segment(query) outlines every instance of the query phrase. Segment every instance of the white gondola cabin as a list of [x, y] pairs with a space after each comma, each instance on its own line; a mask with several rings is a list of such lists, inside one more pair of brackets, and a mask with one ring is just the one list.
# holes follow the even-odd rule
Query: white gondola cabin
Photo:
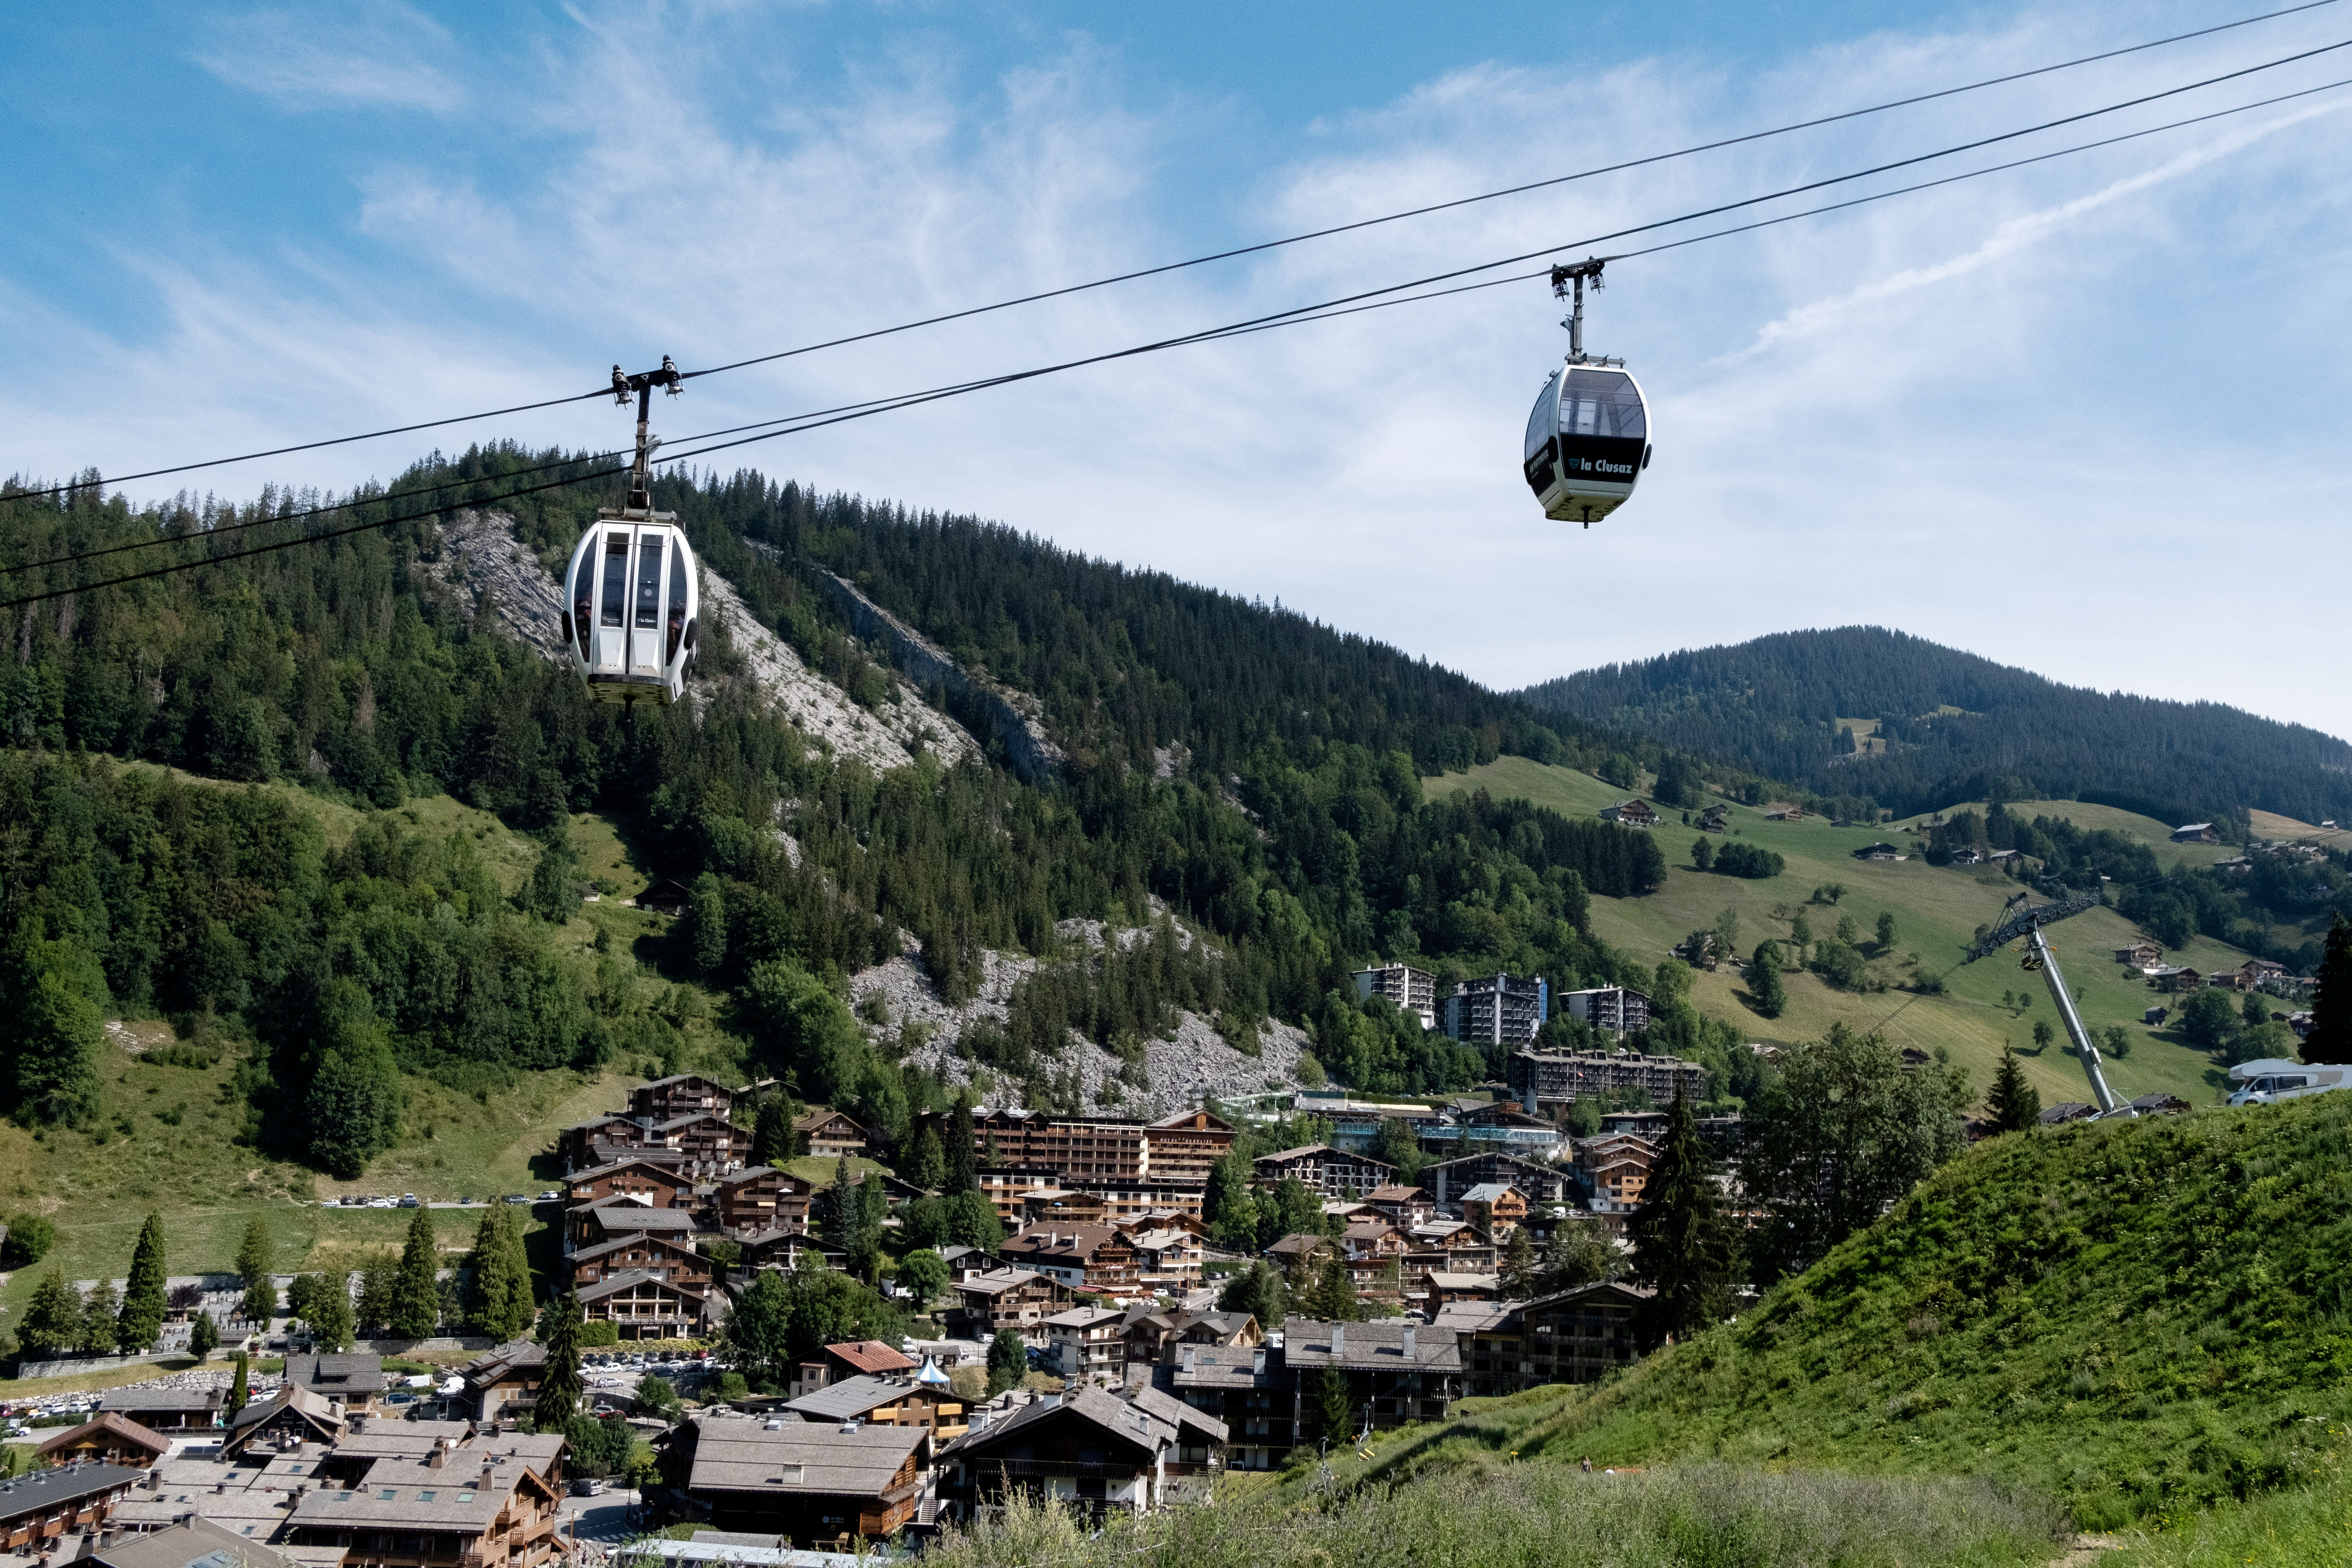
[[1605, 517], [1630, 498], [1651, 454], [1649, 417], [1638, 382], [1625, 370], [1571, 363], [1552, 373], [1537, 399], [1526, 429], [1524, 475], [1549, 518], [1585, 523]]
[[698, 637], [698, 592], [694, 558], [674, 514], [646, 511], [635, 516], [607, 510], [583, 536], [570, 560], [563, 626], [575, 672], [584, 679], [590, 698], [599, 701], [668, 703], [682, 698], [685, 677], [695, 660]]

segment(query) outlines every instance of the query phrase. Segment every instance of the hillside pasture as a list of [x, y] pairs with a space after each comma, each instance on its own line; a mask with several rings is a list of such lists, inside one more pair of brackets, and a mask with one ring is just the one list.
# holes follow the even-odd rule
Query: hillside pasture
[[[2016, 957], [1999, 953], [1963, 966], [1960, 962], [1979, 926], [1994, 924], [2020, 884], [1993, 868], [1930, 867], [1919, 854], [1920, 842], [1885, 824], [1839, 827], [1823, 818], [1773, 823], [1753, 807], [1727, 804], [1730, 836], [1702, 835], [1668, 810], [1655, 832], [1670, 868], [1665, 886], [1641, 899], [1592, 899], [1591, 926], [1603, 940], [1654, 965], [1693, 931], [1713, 926], [1723, 909], [1738, 913], [1742, 955], [1768, 936], [1787, 942], [1801, 914], [1816, 940], [1832, 936], [1842, 915], [1853, 918], [1872, 975], [1886, 991], [1842, 992], [1811, 973], [1786, 972], [1787, 1005], [1780, 1018], [1764, 1019], [1751, 1007], [1742, 975], [1729, 967], [1697, 973], [1692, 997], [1700, 1009], [1736, 1022], [1750, 1041], [1779, 1045], [1818, 1037], [1839, 1021], [1859, 1029], [1881, 1028], [1899, 1045], [1948, 1051], [1980, 1092], [1990, 1081], [2004, 1043], [2015, 1047], [2045, 1104], [2092, 1098], [2041, 975], [2021, 973]], [[2139, 939], [2136, 929], [2112, 910], [2100, 908], [2055, 926], [2052, 938], [2086, 1026], [2097, 1032], [2119, 1024], [2133, 1032], [2130, 1054], [2107, 1065], [2108, 1082], [2125, 1098], [2165, 1090], [2200, 1105], [2218, 1101], [2225, 1077], [2208, 1054], [2139, 1021], [2147, 1006], [2177, 1001], [2156, 994], [2140, 973], [2115, 963], [2112, 951]], [[1433, 797], [1477, 786], [1585, 817], [1626, 795], [1586, 773], [1505, 757], [1477, 769], [1423, 781]], [[1758, 880], [1696, 871], [1690, 847], [1704, 836], [1721, 845], [1728, 837], [1780, 853], [1787, 863], [1780, 876]], [[2035, 805], [2040, 814], [2070, 816], [2085, 827], [2113, 827], [2185, 858], [2222, 854], [2213, 847], [2168, 846], [2165, 825], [2109, 808], [2068, 802]], [[2243, 962], [2243, 952], [2200, 937], [2171, 959], [2211, 971]], [[1854, 860], [1853, 850], [1889, 841], [1909, 858], [1896, 862]], [[1896, 937], [1890, 952], [1878, 953], [1874, 934], [1881, 912], [1894, 915]], [[2035, 1056], [2032, 1034], [2036, 1019], [2049, 1024], [2060, 1038]], [[1906, 989], [1921, 974], [1942, 977], [1944, 994], [1927, 996]], [[1817, 889], [1836, 883], [1846, 889], [1834, 904], [1809, 902]]]

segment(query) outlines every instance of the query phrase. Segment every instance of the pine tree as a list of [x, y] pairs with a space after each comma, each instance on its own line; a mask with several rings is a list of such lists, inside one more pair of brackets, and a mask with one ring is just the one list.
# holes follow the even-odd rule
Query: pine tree
[[1654, 1331], [1685, 1338], [1729, 1316], [1739, 1252], [1739, 1236], [1724, 1210], [1723, 1195], [1714, 1181], [1714, 1159], [1698, 1135], [1685, 1094], [1678, 1083], [1664, 1140], [1643, 1191], [1643, 1203], [1629, 1221], [1635, 1275], [1657, 1292], [1651, 1305]]
[[540, 1336], [547, 1352], [541, 1387], [533, 1411], [533, 1424], [540, 1432], [560, 1431], [576, 1414], [583, 1389], [580, 1368], [583, 1314], [575, 1296], [568, 1291], [556, 1298], [541, 1315]]
[[81, 1300], [76, 1346], [82, 1355], [90, 1356], [110, 1353], [119, 1349], [119, 1312], [120, 1300], [112, 1281], [101, 1279]]
[[783, 1167], [793, 1156], [793, 1107], [788, 1096], [772, 1092], [762, 1099], [755, 1117], [752, 1144], [752, 1164], [776, 1168]]
[[118, 1321], [116, 1340], [125, 1353], [140, 1353], [151, 1349], [160, 1335], [166, 1312], [164, 1233], [160, 1215], [152, 1212], [146, 1217], [134, 1249]]
[[950, 1194], [978, 1190], [975, 1130], [970, 1098], [967, 1092], [960, 1096], [951, 1117], [945, 1149], [946, 1174], [943, 1191]]
[[467, 1259], [468, 1280], [465, 1300], [467, 1319], [474, 1331], [501, 1343], [515, 1339], [528, 1328], [533, 1317], [527, 1266], [522, 1258], [510, 1210], [501, 1204], [486, 1211]]
[[917, 1137], [913, 1156], [909, 1163], [908, 1179], [917, 1186], [928, 1192], [939, 1191], [946, 1179], [947, 1164], [945, 1152], [934, 1128], [926, 1123]]
[[1317, 1320], [1341, 1322], [1361, 1321], [1362, 1315], [1352, 1277], [1344, 1259], [1330, 1252], [1315, 1270], [1298, 1305], [1302, 1315]]
[[1986, 1102], [1990, 1118], [1998, 1131], [2004, 1133], [2025, 1131], [2037, 1125], [2042, 1108], [2038, 1091], [2027, 1081], [2013, 1050], [2005, 1044], [2002, 1058]]
[[260, 1214], [250, 1217], [236, 1260], [236, 1270], [246, 1288], [239, 1313], [245, 1319], [267, 1325], [278, 1308], [277, 1292], [271, 1277], [274, 1249], [268, 1226]]
[[1017, 1332], [1008, 1328], [998, 1331], [992, 1341], [987, 1355], [989, 1395], [992, 1396], [1017, 1384], [1027, 1371], [1028, 1362], [1026, 1346]]
[[1526, 1225], [1514, 1226], [1509, 1236], [1499, 1273], [1500, 1285], [1506, 1296], [1522, 1300], [1530, 1298], [1535, 1292], [1537, 1268], [1531, 1237]]
[[218, 1331], [209, 1311], [200, 1310], [191, 1326], [189, 1346], [199, 1363], [204, 1363], [221, 1342]]
[[1318, 1369], [1307, 1379], [1306, 1403], [1314, 1438], [1328, 1445], [1345, 1444], [1352, 1435], [1353, 1409], [1345, 1376], [1338, 1369], [1327, 1366]]
[[439, 1323], [440, 1301], [437, 1280], [437, 1248], [429, 1210], [420, 1207], [412, 1220], [393, 1285], [387, 1326], [394, 1338], [415, 1341], [431, 1337]]
[[397, 1255], [380, 1251], [368, 1258], [361, 1270], [361, 1286], [355, 1308], [355, 1327], [366, 1331], [381, 1331], [388, 1327], [392, 1314], [398, 1264]]
[[2326, 941], [2323, 956], [2315, 977], [2317, 983], [2311, 1028], [2300, 1050], [2304, 1061], [2315, 1064], [2352, 1064], [2352, 925], [2340, 913], [2335, 917]]
[[302, 1311], [315, 1345], [320, 1351], [333, 1352], [348, 1348], [354, 1339], [354, 1315], [347, 1271], [338, 1269], [310, 1277]]
[[224, 1420], [231, 1418], [249, 1402], [249, 1373], [248, 1356], [241, 1350], [235, 1356], [235, 1369], [224, 1409]]
[[17, 1334], [22, 1350], [37, 1357], [60, 1357], [76, 1348], [80, 1337], [82, 1304], [64, 1279], [60, 1269], [53, 1267], [39, 1281], [28, 1301]]
[[1748, 988], [1755, 1010], [1765, 1018], [1777, 1018], [1786, 1007], [1786, 994], [1776, 956], [1770, 950], [1760, 948], [1751, 958], [1748, 974]]

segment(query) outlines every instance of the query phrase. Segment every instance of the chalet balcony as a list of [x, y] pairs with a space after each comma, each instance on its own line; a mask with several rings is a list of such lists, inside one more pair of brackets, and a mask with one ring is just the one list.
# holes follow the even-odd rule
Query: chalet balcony
[[970, 1461], [968, 1467], [974, 1479], [982, 1482], [1003, 1479], [1016, 1480], [1055, 1479], [1111, 1482], [1125, 1484], [1150, 1478], [1151, 1471], [1130, 1465], [1117, 1465], [1070, 1460], [1032, 1459], [1022, 1460], [988, 1458]]

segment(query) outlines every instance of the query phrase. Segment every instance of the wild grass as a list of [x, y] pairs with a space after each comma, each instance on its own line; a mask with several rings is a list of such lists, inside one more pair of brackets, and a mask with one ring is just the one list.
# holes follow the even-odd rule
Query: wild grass
[[2352, 1397], [2352, 1096], [2326, 1096], [2285, 1106], [2031, 1132], [1991, 1141], [1937, 1174], [1885, 1217], [1732, 1323], [1650, 1358], [1607, 1383], [1465, 1404], [1462, 1417], [1382, 1454], [1374, 1479], [1456, 1466], [1477, 1449], [1570, 1464], [1586, 1453], [1603, 1465], [1672, 1461], [1833, 1468], [1881, 1474], [1974, 1474], [2059, 1498], [2085, 1530], [2147, 1524], [2324, 1480]]
[[1775, 1473], [1708, 1464], [1611, 1476], [1550, 1465], [1519, 1465], [1345, 1493], [1236, 1487], [1210, 1508], [1178, 1508], [1139, 1521], [1118, 1519], [1098, 1533], [1062, 1509], [1015, 1505], [999, 1518], [947, 1536], [932, 1554], [946, 1568], [1142, 1563], [1175, 1568], [1954, 1568], [2046, 1563], [2055, 1552], [2065, 1521], [2051, 1501], [1980, 1479], [1877, 1479], [1824, 1472]]
[[2327, 1428], [2323, 1440], [2338, 1447], [2323, 1479], [2305, 1488], [2258, 1499], [2241, 1506], [2161, 1521], [2154, 1535], [2127, 1542], [2121, 1550], [2100, 1559], [2101, 1568], [2301, 1568], [2306, 1565], [2342, 1563], [2352, 1557], [2352, 1482], [2341, 1467], [2340, 1447], [2352, 1433], [2339, 1422]]

